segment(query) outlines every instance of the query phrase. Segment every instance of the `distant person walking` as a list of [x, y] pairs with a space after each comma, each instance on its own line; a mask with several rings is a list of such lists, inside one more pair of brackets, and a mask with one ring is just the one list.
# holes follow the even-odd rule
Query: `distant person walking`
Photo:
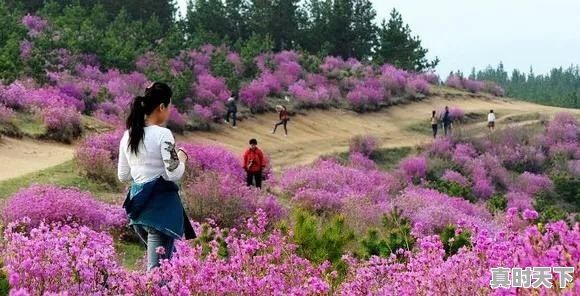
[[442, 119], [444, 131], [445, 136], [446, 136], [451, 132], [452, 124], [453, 119], [452, 118], [450, 114], [449, 108], [447, 105], [445, 108], [444, 114]]
[[437, 136], [438, 130], [438, 119], [436, 116], [436, 112], [434, 109], [432, 112], [431, 121], [431, 125], [433, 133], [433, 136], [434, 140]]
[[266, 167], [267, 161], [262, 151], [257, 147], [258, 143], [256, 139], [251, 139], [249, 142], [250, 147], [246, 150], [243, 156], [243, 165], [245, 170], [247, 174], [247, 186], [254, 186], [258, 188], [261, 188], [263, 177], [263, 172]]
[[283, 125], [286, 137], [288, 135], [287, 124], [289, 120], [289, 112], [288, 112], [286, 107], [281, 105], [279, 105], [275, 107], [279, 114], [279, 122], [275, 124], [273, 129], [272, 134], [275, 134], [277, 129], [280, 125]]
[[232, 126], [233, 128], [237, 128], [237, 100], [235, 96], [231, 96], [228, 100], [226, 104], [227, 111], [225, 119], [225, 122], [229, 124], [230, 122], [230, 117], [232, 118], [233, 122], [232, 121]]
[[490, 110], [490, 111], [487, 118], [488, 126], [490, 132], [493, 132], [495, 128], [495, 124], [496, 118], [494, 111], [495, 110]]

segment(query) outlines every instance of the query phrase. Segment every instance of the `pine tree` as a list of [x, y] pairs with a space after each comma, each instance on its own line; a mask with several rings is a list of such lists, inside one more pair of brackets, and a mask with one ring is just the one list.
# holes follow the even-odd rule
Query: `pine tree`
[[355, 37], [355, 33], [353, 29], [353, 22], [354, 18], [353, 13], [354, 13], [353, 0], [334, 0], [333, 5], [332, 12], [330, 19], [328, 33], [330, 36], [331, 49], [330, 54], [347, 58], [352, 56], [353, 52], [353, 44]]
[[372, 49], [376, 44], [378, 27], [375, 25], [374, 20], [376, 17], [376, 12], [372, 4], [369, 0], [354, 0], [353, 29], [353, 33], [355, 37], [353, 44], [353, 49], [352, 56], [361, 59], [366, 59], [371, 57]]
[[435, 68], [439, 61], [438, 57], [432, 61], [428, 61], [426, 57], [428, 50], [422, 47], [420, 37], [412, 35], [410, 27], [404, 24], [401, 14], [397, 10], [393, 9], [388, 22], [383, 21], [379, 33], [379, 45], [376, 50], [374, 61], [377, 63], [389, 63], [401, 68], [409, 70], [420, 71]]

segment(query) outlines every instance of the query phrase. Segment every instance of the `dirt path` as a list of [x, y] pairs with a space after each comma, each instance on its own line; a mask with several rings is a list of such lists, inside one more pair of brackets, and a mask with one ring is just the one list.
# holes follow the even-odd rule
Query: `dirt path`
[[[434, 108], [439, 109], [446, 105], [459, 107], [468, 112], [487, 113], [489, 109], [494, 109], [498, 115], [498, 128], [505, 126], [502, 122], [508, 117], [521, 114], [540, 113], [546, 117], [565, 109], [549, 107], [518, 101], [490, 99], [486, 97], [449, 92], [424, 101], [394, 106], [379, 112], [360, 115], [353, 112], [343, 110], [315, 111], [308, 111], [304, 114], [293, 117], [289, 123], [289, 137], [284, 137], [282, 129], [275, 135], [271, 134], [272, 125], [277, 119], [277, 114], [268, 114], [240, 122], [238, 130], [223, 126], [216, 131], [191, 133], [177, 139], [194, 142], [213, 143], [224, 146], [237, 154], [241, 154], [250, 138], [257, 138], [261, 146], [273, 160], [273, 166], [276, 171], [292, 166], [308, 164], [321, 155], [347, 151], [349, 139], [356, 135], [372, 135], [378, 138], [382, 147], [388, 148], [419, 145], [431, 141], [428, 135], [410, 131], [408, 126], [424, 122], [428, 127], [430, 113]], [[48, 168], [70, 160], [74, 157], [74, 147], [25, 139], [20, 140], [3, 137], [0, 141], [0, 181], [25, 175], [29, 173]], [[479, 134], [485, 132], [485, 122], [461, 127], [466, 131]], [[580, 110], [568, 110], [579, 115]], [[509, 124], [522, 124], [515, 122]]]
[[72, 159], [74, 155], [74, 146], [50, 143], [26, 139], [15, 139], [3, 137], [0, 140], [0, 181], [22, 176], [30, 173], [57, 165]]
[[[257, 138], [261, 147], [273, 158], [273, 166], [276, 171], [292, 166], [308, 164], [321, 155], [345, 151], [348, 149], [348, 140], [354, 136], [361, 134], [369, 134], [377, 137], [384, 148], [420, 145], [429, 141], [431, 137], [409, 131], [407, 127], [422, 121], [429, 126], [429, 118], [431, 110], [441, 108], [447, 105], [460, 107], [467, 112], [475, 112], [485, 114], [492, 108], [499, 115], [498, 125], [501, 129], [504, 118], [515, 115], [534, 113], [538, 112], [544, 116], [550, 116], [565, 109], [542, 106], [519, 101], [473, 98], [453, 98], [435, 97], [427, 100], [410, 104], [394, 106], [379, 112], [360, 115], [353, 112], [341, 110], [319, 111], [308, 111], [307, 114], [294, 116], [289, 123], [289, 136], [285, 137], [280, 129], [275, 136], [271, 134], [272, 125], [276, 120], [276, 114], [267, 114], [241, 122], [238, 129], [224, 127], [212, 132], [198, 132], [187, 135], [186, 139], [195, 142], [220, 144], [240, 155], [244, 151], [249, 138]], [[462, 127], [466, 130], [476, 129], [478, 133], [485, 131], [485, 122]], [[580, 110], [573, 110], [578, 114], [580, 115]]]

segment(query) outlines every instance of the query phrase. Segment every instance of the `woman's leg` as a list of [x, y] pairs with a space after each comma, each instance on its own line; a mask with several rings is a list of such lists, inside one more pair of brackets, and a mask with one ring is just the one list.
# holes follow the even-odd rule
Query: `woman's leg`
[[[147, 271], [150, 272], [155, 268], [160, 266], [160, 260], [165, 259], [171, 258], [173, 252], [174, 240], [166, 235], [152, 228], [148, 227], [144, 227], [148, 234], [147, 237]], [[160, 246], [163, 247], [163, 250], [158, 250]], [[162, 251], [161, 254], [157, 251]]]
[[236, 127], [237, 123], [237, 112], [232, 112], [233, 122], [233, 126]]
[[287, 122], [289, 121], [285, 120], [283, 122], [284, 132], [285, 130], [285, 135], [288, 135], [287, 124]]
[[274, 125], [274, 128], [272, 133], [275, 134], [278, 126], [282, 125], [283, 123], [283, 121], [281, 121], [277, 123]]
[[247, 179], [247, 185], [248, 187], [253, 186], [253, 174], [251, 172], [247, 171], [247, 176], [246, 181]]
[[432, 126], [433, 134], [433, 138], [435, 139], [437, 135], [438, 130], [438, 126], [434, 124]]

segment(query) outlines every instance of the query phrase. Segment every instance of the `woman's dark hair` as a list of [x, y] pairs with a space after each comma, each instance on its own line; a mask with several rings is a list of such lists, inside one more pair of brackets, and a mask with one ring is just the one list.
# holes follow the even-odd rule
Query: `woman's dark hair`
[[172, 90], [167, 84], [159, 82], [155, 82], [145, 90], [145, 95], [134, 98], [129, 115], [126, 122], [126, 127], [129, 131], [129, 145], [131, 152], [137, 154], [138, 152], [140, 142], [144, 139], [145, 116], [149, 115], [161, 105], [167, 107], [170, 103], [172, 95]]
[[434, 109], [432, 112], [432, 116], [435, 117], [436, 113], [436, 112]]
[[251, 139], [249, 142], [250, 145], [257, 145], [258, 143], [256, 139]]

